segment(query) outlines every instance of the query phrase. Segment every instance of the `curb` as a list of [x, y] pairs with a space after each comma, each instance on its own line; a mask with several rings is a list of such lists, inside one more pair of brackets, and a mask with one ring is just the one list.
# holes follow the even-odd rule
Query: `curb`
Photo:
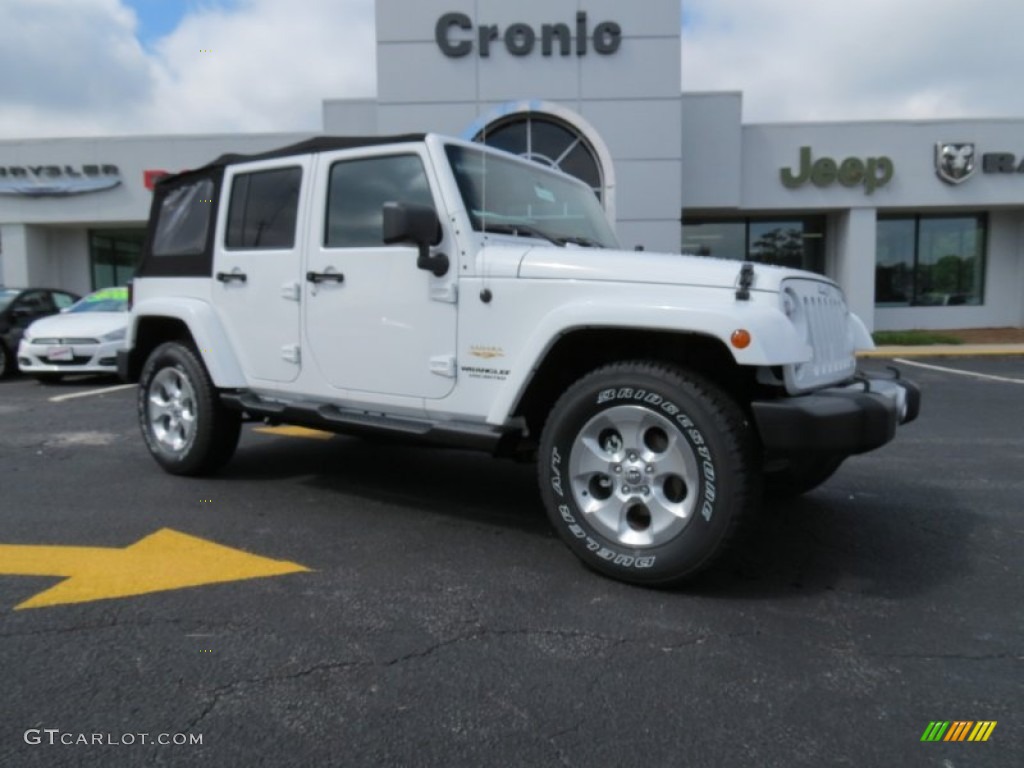
[[905, 346], [883, 346], [870, 350], [862, 350], [857, 352], [858, 358], [925, 357], [956, 357], [1006, 355], [1024, 355], [1024, 344], [965, 344], [963, 345], [927, 345]]

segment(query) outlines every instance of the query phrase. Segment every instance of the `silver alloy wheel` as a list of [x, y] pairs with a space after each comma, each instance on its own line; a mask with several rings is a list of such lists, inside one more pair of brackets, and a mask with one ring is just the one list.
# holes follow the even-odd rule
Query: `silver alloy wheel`
[[700, 479], [697, 457], [689, 443], [669, 419], [645, 407], [633, 405], [621, 405], [602, 411], [587, 422], [576, 437], [569, 458], [570, 481], [576, 504], [596, 530], [611, 540], [625, 546], [640, 548], [660, 546], [677, 536], [690, 521], [699, 495]]
[[187, 451], [195, 438], [197, 427], [195, 391], [187, 376], [176, 368], [167, 367], [160, 370], [151, 381], [147, 401], [147, 413], [151, 434], [161, 447], [170, 453], [181, 454]]

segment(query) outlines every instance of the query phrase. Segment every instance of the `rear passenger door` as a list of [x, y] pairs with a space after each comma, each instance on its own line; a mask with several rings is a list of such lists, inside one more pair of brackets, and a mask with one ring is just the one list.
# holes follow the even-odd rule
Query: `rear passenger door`
[[[417, 249], [409, 245], [385, 245], [382, 240], [382, 206], [388, 202], [417, 203], [440, 211], [438, 186], [423, 144], [412, 144], [407, 147], [392, 146], [355, 157], [351, 152], [324, 153], [318, 160], [311, 226], [306, 271], [306, 343], [319, 373], [336, 390], [432, 399], [444, 397], [454, 387], [456, 335], [456, 267], [440, 278], [417, 267]], [[444, 227], [443, 239], [435, 251], [447, 252], [455, 265], [452, 234]]]
[[304, 243], [304, 228], [299, 218], [303, 209], [303, 182], [310, 170], [309, 156], [299, 156], [226, 167], [223, 188], [227, 194], [226, 202], [220, 206], [218, 228], [219, 235], [214, 252], [214, 303], [247, 377], [253, 383], [295, 381], [301, 369], [300, 334], [300, 256]]

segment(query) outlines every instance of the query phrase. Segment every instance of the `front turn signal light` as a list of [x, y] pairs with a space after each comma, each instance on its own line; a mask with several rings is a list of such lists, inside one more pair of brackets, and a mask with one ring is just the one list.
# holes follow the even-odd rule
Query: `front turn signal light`
[[740, 329], [733, 332], [730, 340], [732, 345], [737, 349], [742, 350], [748, 348], [752, 340], [751, 334], [746, 329]]

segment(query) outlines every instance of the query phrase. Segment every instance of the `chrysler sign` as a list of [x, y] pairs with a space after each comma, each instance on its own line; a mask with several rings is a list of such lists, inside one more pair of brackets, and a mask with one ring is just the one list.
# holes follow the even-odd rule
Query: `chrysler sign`
[[76, 166], [51, 164], [45, 165], [0, 166], [0, 194], [35, 197], [50, 196], [63, 196], [93, 192], [113, 188], [122, 183], [118, 166], [107, 164], [98, 165], [89, 164]]

